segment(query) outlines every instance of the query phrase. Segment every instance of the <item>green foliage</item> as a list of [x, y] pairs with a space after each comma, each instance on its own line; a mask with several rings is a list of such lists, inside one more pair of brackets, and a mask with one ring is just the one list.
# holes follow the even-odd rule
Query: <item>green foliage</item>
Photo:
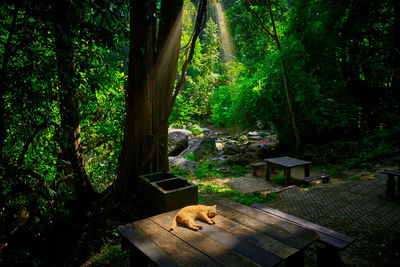
[[[192, 61], [187, 72], [187, 82], [177, 98], [174, 108], [169, 120], [170, 124], [177, 126], [182, 126], [192, 121], [196, 121], [209, 118], [211, 114], [211, 99], [213, 91], [220, 83], [220, 69], [219, 65], [220, 59], [220, 54], [219, 50], [220, 46], [220, 36], [217, 29], [217, 24], [210, 18], [206, 24], [200, 41], [196, 42], [196, 51]], [[189, 26], [184, 26], [184, 36], [190, 34], [185, 32], [185, 28], [189, 29]], [[191, 23], [191, 19], [187, 21], [188, 25]], [[183, 23], [185, 24], [185, 19]]]
[[195, 158], [193, 153], [188, 153], [190, 154], [187, 154], [183, 157], [186, 159], [190, 161], [195, 161]]
[[191, 179], [191, 174], [190, 170], [183, 170], [179, 168], [174, 168], [170, 170], [173, 174], [177, 174], [175, 175], [181, 176], [189, 180]]
[[285, 183], [285, 179], [287, 178], [283, 175], [278, 175], [280, 176], [271, 176], [270, 179], [272, 182], [277, 184], [284, 185]]
[[228, 127], [232, 125], [232, 100], [231, 93], [228, 86], [222, 85], [216, 88], [215, 87], [211, 100], [212, 110], [213, 112], [211, 116], [214, 123], [217, 127]]
[[128, 250], [124, 250], [119, 246], [110, 246], [106, 245], [101, 253], [96, 254], [92, 255], [91, 261], [91, 265], [89, 266], [109, 266], [107, 265], [116, 266], [122, 266], [129, 262], [129, 255]]
[[196, 136], [202, 136], [204, 135], [203, 128], [198, 124], [194, 124], [187, 128]]
[[198, 168], [194, 171], [194, 175], [198, 178], [202, 179], [203, 178], [214, 178], [223, 177], [223, 174], [222, 174], [216, 171], [219, 166], [214, 162], [203, 162], [205, 163], [201, 163], [199, 168]]
[[266, 196], [258, 192], [248, 193], [241, 193], [228, 187], [228, 186], [221, 185], [214, 183], [208, 183], [204, 184], [198, 184], [199, 190], [199, 198], [200, 202], [205, 202], [215, 197], [219, 197], [226, 198], [244, 205], [250, 205], [254, 203], [271, 203], [276, 197], [272, 194], [267, 194]]
[[230, 167], [232, 170], [232, 174], [228, 176], [233, 177], [242, 177], [250, 171], [250, 166], [242, 167], [244, 166], [234, 164]]
[[262, 137], [266, 137], [268, 134], [268, 133], [264, 131], [260, 131], [259, 133], [258, 131], [258, 136]]

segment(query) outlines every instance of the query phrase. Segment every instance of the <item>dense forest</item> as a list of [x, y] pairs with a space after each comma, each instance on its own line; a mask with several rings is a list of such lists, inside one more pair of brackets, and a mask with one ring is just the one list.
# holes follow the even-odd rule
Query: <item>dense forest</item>
[[398, 152], [400, 134], [400, 1], [322, 0], [192, 0], [143, 0], [59, 1], [3, 0], [0, 7], [0, 265], [34, 265], [81, 264], [105, 242], [115, 234], [115, 221], [124, 222], [141, 215], [141, 204], [136, 195], [136, 177], [141, 174], [169, 170], [168, 155], [168, 128], [194, 128], [206, 125], [239, 131], [243, 129], [260, 129], [277, 134], [282, 151], [320, 151], [328, 161], [357, 156], [369, 161]]

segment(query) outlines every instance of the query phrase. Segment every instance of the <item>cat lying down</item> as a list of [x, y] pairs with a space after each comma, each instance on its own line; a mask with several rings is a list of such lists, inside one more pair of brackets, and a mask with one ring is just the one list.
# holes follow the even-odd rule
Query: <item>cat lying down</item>
[[171, 224], [170, 231], [174, 230], [178, 224], [183, 225], [193, 230], [197, 231], [202, 229], [202, 225], [196, 225], [194, 220], [201, 220], [206, 222], [210, 224], [216, 224], [211, 218], [217, 216], [216, 205], [211, 206], [199, 205], [190, 205], [192, 206], [187, 206], [181, 209], [176, 215]]

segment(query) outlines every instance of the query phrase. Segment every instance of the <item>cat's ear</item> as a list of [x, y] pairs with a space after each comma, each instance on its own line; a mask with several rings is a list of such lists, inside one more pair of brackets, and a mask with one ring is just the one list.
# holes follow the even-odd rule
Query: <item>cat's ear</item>
[[211, 207], [216, 208], [217, 205], [214, 205]]

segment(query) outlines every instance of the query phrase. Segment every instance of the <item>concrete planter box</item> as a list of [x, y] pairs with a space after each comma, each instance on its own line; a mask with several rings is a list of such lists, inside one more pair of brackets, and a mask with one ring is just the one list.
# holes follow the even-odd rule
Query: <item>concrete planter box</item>
[[197, 186], [189, 182], [185, 179], [181, 177], [168, 172], [159, 172], [140, 176], [139, 177], [138, 185], [139, 195], [145, 205], [153, 215], [181, 208], [188, 205], [198, 204], [198, 190]]

